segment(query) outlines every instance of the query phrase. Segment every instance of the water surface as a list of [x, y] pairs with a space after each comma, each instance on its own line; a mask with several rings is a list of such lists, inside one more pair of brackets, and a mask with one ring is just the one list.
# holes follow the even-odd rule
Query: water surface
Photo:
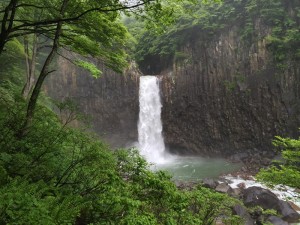
[[239, 169], [242, 165], [235, 163], [231, 163], [225, 160], [226, 159], [216, 158], [190, 157], [177, 157], [177, 156], [161, 164], [157, 164], [152, 167], [156, 170], [166, 170], [172, 175], [174, 180], [183, 181], [199, 181], [205, 178], [214, 178], [219, 176], [223, 174], [227, 174], [235, 171]]

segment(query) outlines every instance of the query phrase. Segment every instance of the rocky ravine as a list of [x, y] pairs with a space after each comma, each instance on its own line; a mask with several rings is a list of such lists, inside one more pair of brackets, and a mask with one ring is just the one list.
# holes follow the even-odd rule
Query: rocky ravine
[[[299, 135], [298, 128], [300, 124], [300, 63], [290, 64], [286, 71], [279, 71], [272, 61], [271, 53], [267, 49], [266, 37], [272, 29], [262, 23], [258, 17], [255, 25], [256, 40], [251, 43], [241, 39], [239, 32], [241, 27], [234, 25], [211, 36], [196, 29], [193, 37], [180, 47], [180, 51], [187, 56], [187, 60], [165, 63], [159, 68], [154, 57], [143, 63], [142, 71], [146, 74], [157, 75], [161, 77], [161, 85], [163, 105], [162, 113], [163, 131], [166, 143], [172, 146], [183, 147], [176, 150], [181, 154], [219, 155], [227, 156], [246, 153], [248, 158], [272, 159], [273, 155], [271, 142], [275, 135], [295, 137]], [[131, 67], [124, 75], [117, 74], [99, 64], [104, 74], [98, 79], [93, 78], [83, 71], [75, 67], [60, 57], [58, 73], [48, 79], [45, 90], [52, 97], [58, 99], [71, 98], [79, 104], [81, 110], [92, 117], [93, 128], [97, 133], [115, 147], [123, 146], [132, 141], [137, 141], [138, 99], [139, 72]], [[264, 156], [260, 158], [262, 152]]]

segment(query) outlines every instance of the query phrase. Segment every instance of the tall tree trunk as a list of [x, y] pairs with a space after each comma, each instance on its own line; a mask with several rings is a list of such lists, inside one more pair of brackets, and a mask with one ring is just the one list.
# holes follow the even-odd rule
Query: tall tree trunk
[[[52, 71], [50, 71], [50, 65], [59, 47], [59, 40], [61, 35], [63, 23], [62, 21], [61, 21], [57, 23], [55, 34], [53, 41], [53, 44], [50, 52], [48, 56], [45, 61], [39, 76], [36, 82], [31, 95], [28, 103], [26, 117], [21, 132], [21, 136], [23, 136], [26, 132], [28, 128], [32, 121], [38, 98], [39, 95], [41, 90], [42, 85], [45, 79]], [[69, 0], [64, 0], [61, 6], [60, 14], [63, 17]]]
[[24, 37], [24, 49], [25, 53], [26, 69], [26, 82], [23, 88], [22, 93], [22, 95], [26, 100], [29, 96], [30, 92], [31, 92], [34, 85], [35, 75], [36, 62], [38, 43], [38, 39], [37, 34], [33, 34], [32, 37], [32, 41], [31, 52], [30, 49], [30, 44], [27, 36]]
[[12, 29], [15, 17], [15, 12], [16, 14], [18, 0], [11, 0], [7, 7], [5, 8], [3, 16], [1, 23], [0, 42], [0, 54], [3, 52], [5, 44], [8, 41], [9, 35]]

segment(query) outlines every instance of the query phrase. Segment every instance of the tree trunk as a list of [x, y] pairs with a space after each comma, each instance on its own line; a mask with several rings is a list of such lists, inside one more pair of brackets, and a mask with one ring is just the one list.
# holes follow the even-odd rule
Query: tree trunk
[[18, 0], [11, 0], [7, 7], [5, 8], [3, 17], [1, 23], [0, 43], [0, 54], [3, 52], [4, 48], [5, 45], [8, 40], [10, 32], [11, 32], [14, 20], [16, 9], [17, 11], [17, 6]]
[[[48, 56], [45, 61], [41, 71], [29, 100], [27, 108], [27, 112], [24, 124], [23, 125], [20, 135], [23, 136], [26, 132], [32, 121], [38, 98], [43, 83], [45, 79], [52, 71], [50, 71], [50, 65], [53, 60], [54, 57], [59, 46], [59, 40], [61, 35], [63, 22], [61, 21], [57, 23], [55, 34], [53, 41], [53, 44], [50, 52]], [[64, 0], [61, 6], [60, 14], [63, 17], [69, 0]]]
[[28, 99], [30, 92], [31, 92], [34, 85], [35, 76], [36, 58], [37, 53], [38, 41], [37, 34], [33, 34], [32, 41], [32, 51], [30, 54], [30, 44], [28, 40], [28, 36], [25, 36], [24, 39], [24, 48], [25, 54], [26, 68], [26, 82], [24, 86], [22, 92], [22, 97], [23, 95], [24, 99]]

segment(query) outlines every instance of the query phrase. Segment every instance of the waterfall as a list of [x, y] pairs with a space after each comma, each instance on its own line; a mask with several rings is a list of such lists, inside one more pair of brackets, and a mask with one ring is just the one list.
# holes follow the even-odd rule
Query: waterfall
[[139, 102], [140, 106], [138, 128], [138, 136], [139, 148], [140, 152], [149, 162], [154, 163], [160, 163], [164, 162], [164, 155], [165, 147], [163, 138], [162, 133], [161, 110], [162, 106], [160, 98], [159, 81], [157, 77], [153, 76], [140, 76]]

